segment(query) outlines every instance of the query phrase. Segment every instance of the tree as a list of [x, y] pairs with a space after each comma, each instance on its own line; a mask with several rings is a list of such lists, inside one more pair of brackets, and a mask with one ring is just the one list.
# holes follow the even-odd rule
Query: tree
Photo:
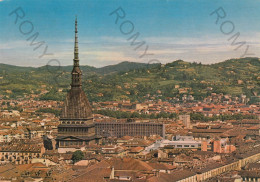
[[131, 115], [131, 118], [136, 118], [140, 117], [139, 113], [135, 112], [134, 111]]
[[61, 112], [60, 110], [57, 110], [49, 108], [42, 108], [35, 111], [37, 112], [48, 113], [52, 113], [56, 115], [54, 116], [59, 116]]
[[79, 150], [78, 150], [74, 152], [72, 156], [73, 163], [75, 163], [81, 160], [83, 160], [84, 156], [83, 152]]

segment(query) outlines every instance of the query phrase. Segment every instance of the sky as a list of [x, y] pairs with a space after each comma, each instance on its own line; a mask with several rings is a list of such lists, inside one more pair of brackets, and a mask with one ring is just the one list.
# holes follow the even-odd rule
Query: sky
[[260, 0], [134, 0], [28, 0], [0, 0], [0, 63], [22, 66], [31, 66], [35, 67], [47, 65], [71, 65], [73, 61], [74, 33], [75, 16], [77, 16], [78, 22], [79, 52], [80, 64], [101, 67], [127, 61], [147, 63], [158, 62], [163, 64], [180, 59], [191, 62], [200, 62], [204, 64], [210, 64], [233, 58], [248, 57], [260, 57]]

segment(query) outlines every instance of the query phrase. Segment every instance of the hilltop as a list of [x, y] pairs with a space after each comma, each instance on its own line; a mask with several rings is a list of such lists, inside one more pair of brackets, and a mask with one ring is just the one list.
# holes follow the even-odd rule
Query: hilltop
[[[231, 59], [216, 64], [206, 65], [199, 63], [192, 63], [179, 60], [163, 65], [156, 64], [152, 65], [148, 65], [144, 63], [125, 62], [100, 68], [88, 66], [81, 66], [83, 74], [83, 79], [84, 89], [91, 101], [120, 100], [125, 99], [138, 100], [142, 100], [146, 97], [149, 98], [153, 97], [162, 99], [182, 96], [184, 94], [191, 94], [198, 100], [212, 93], [222, 93], [237, 96], [244, 94], [250, 97], [260, 95], [260, 62], [258, 58], [242, 58], [240, 59]], [[23, 67], [0, 64], [0, 94], [12, 97], [22, 96], [25, 94], [34, 93], [38, 94], [42, 92], [51, 91], [41, 96], [41, 99], [62, 99], [70, 85], [70, 74], [72, 66], [55, 67], [51, 66], [45, 66], [37, 68], [27, 67]]]

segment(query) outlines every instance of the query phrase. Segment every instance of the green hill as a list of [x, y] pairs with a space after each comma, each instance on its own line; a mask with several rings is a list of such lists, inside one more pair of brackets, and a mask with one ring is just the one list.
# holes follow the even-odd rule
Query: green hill
[[[179, 60], [163, 65], [156, 64], [151, 66], [144, 63], [123, 62], [116, 65], [112, 65], [101, 68], [97, 68], [89, 66], [81, 66], [83, 74], [83, 79], [84, 89], [91, 101], [120, 100], [124, 99], [139, 100], [143, 100], [147, 98], [163, 99], [175, 97], [180, 97], [184, 94], [192, 94], [198, 101], [213, 93], [223, 93], [238, 96], [242, 94], [249, 96], [256, 96], [260, 94], [260, 62], [258, 58], [243, 58], [241, 59], [232, 59], [219, 63], [209, 65], [205, 65], [198, 63], [191, 63]], [[41, 99], [62, 99], [70, 85], [71, 78], [70, 73], [73, 66], [55, 67], [45, 67], [34, 68], [20, 67], [0, 64], [0, 94], [6, 95], [10, 97], [22, 96], [33, 92], [38, 94], [45, 89], [50, 92], [42, 96]], [[62, 88], [63, 92], [56, 92]]]
[[147, 64], [146, 63], [142, 63], [130, 62], [126, 61], [115, 65], [111, 65], [100, 68], [97, 68], [96, 71], [97, 73], [102, 74], [109, 74], [113, 73], [124, 72], [136, 69], [139, 69], [147, 67]]

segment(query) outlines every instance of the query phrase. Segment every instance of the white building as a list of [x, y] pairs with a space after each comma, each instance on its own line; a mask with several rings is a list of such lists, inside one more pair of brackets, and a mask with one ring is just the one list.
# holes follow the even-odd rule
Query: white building
[[201, 147], [201, 141], [197, 141], [191, 136], [175, 136], [174, 135], [173, 140], [165, 140], [167, 139], [158, 140], [153, 144], [145, 148], [145, 151], [148, 152], [155, 150], [157, 150], [166, 146], [173, 146], [175, 148], [200, 149]]

